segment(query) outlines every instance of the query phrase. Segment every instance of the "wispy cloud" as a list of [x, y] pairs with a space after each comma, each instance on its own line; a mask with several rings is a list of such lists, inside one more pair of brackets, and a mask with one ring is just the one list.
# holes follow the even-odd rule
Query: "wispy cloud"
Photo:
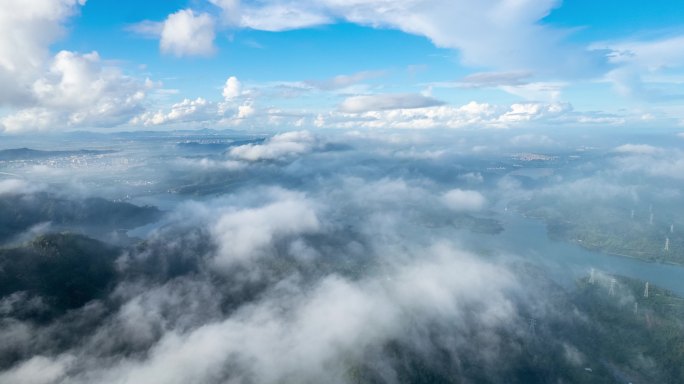
[[340, 112], [353, 113], [401, 109], [410, 109], [431, 107], [444, 104], [443, 102], [436, 99], [418, 94], [378, 94], [374, 95], [362, 95], [349, 97], [343, 101], [339, 108]]

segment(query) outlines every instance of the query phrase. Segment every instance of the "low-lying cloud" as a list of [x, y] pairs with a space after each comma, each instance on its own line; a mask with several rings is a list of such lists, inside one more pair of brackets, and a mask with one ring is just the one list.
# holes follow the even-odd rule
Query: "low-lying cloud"
[[453, 189], [443, 194], [442, 199], [445, 205], [450, 209], [454, 211], [477, 211], [482, 209], [486, 203], [485, 197], [480, 193], [476, 191], [456, 189]]
[[[600, 150], [573, 147], [573, 142], [553, 153], [564, 142], [552, 132], [498, 132], [454, 137], [453, 132], [398, 132], [377, 130], [336, 133], [293, 131], [262, 138], [225, 138], [213, 133], [205, 138], [211, 145], [179, 146], [176, 134], [145, 135], [136, 142], [150, 149], [110, 154], [109, 164], [124, 159], [134, 165], [121, 169], [92, 165], [88, 177], [65, 173], [62, 187], [78, 179], [83, 193], [97, 191], [87, 186], [113, 180], [122, 181], [112, 195], [124, 196], [134, 190], [142, 196], [138, 201], [165, 204], [162, 218], [126, 233], [117, 221], [96, 239], [47, 228], [25, 231], [23, 239], [0, 250], [53, 261], [66, 254], [79, 267], [102, 261], [107, 278], [81, 281], [91, 274], [54, 275], [71, 283], [98, 287], [98, 293], [67, 309], [53, 305], [60, 293], [27, 289], [0, 297], [0, 382], [55, 383], [276, 383], [287, 381], [307, 383], [410, 382], [431, 375], [446, 380], [502, 382], [520, 373], [516, 370], [536, 358], [531, 369], [557, 378], [600, 360], [579, 342], [591, 332], [575, 337], [577, 327], [590, 327], [578, 301], [567, 300], [568, 287], [551, 279], [526, 251], [512, 256], [504, 232], [514, 230], [506, 220], [513, 220], [515, 202], [572, 204], [577, 207], [625, 202], [619, 213], [627, 218], [633, 205], [645, 212], [653, 200], [656, 224], [667, 219], [661, 206], [678, 204], [677, 175], [654, 174], [659, 164], [678, 164], [680, 150], [665, 148], [653, 155], [615, 153], [615, 143]], [[33, 180], [0, 180], [0, 199], [27, 194], [26, 201], [46, 200], [53, 183], [33, 191]], [[521, 145], [549, 155], [527, 162], [525, 156], [513, 156]], [[634, 177], [668, 186], [657, 190], [634, 184]], [[77, 207], [66, 196], [46, 207]], [[87, 217], [113, 217], [95, 209]], [[155, 181], [133, 188], [140, 179]], [[27, 178], [42, 179], [43, 175], [27, 174]], [[556, 328], [573, 329], [564, 335]]]
[[308, 201], [301, 195], [284, 192], [279, 194], [277, 200], [262, 207], [244, 209], [236, 208], [222, 214], [211, 229], [214, 240], [218, 245], [217, 255], [214, 261], [219, 268], [237, 263], [244, 263], [268, 253], [278, 238], [299, 236], [304, 234], [317, 232], [320, 228], [320, 223], [312, 203]]
[[319, 140], [310, 131], [294, 131], [275, 135], [262, 144], [248, 144], [231, 148], [229, 152], [229, 156], [235, 159], [243, 160], [251, 162], [265, 160], [279, 160], [299, 155], [305, 154], [314, 150], [320, 145]]

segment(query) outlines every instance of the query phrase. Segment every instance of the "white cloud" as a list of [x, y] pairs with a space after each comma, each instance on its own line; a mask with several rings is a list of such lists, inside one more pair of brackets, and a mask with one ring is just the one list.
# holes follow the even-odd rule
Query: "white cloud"
[[[256, 114], [256, 111], [249, 90], [243, 92], [241, 82], [235, 77], [229, 77], [224, 85], [222, 93], [225, 101], [213, 102], [201, 97], [194, 99], [185, 99], [170, 106], [168, 110], [148, 111], [137, 116], [131, 120], [131, 124], [149, 126], [182, 123], [192, 123], [198, 126], [209, 124], [220, 124], [236, 125]], [[239, 100], [243, 104], [238, 104]]]
[[553, 103], [549, 104], [537, 103], [518, 103], [511, 105], [510, 110], [499, 117], [502, 122], [524, 122], [539, 119], [545, 117], [549, 117], [561, 115], [567, 112], [571, 111], [572, 107], [568, 104], [564, 103]]
[[8, 179], [4, 180], [0, 180], [0, 196], [5, 195], [10, 195], [32, 193], [38, 191], [42, 189], [42, 187], [28, 182], [24, 180], [18, 179]]
[[285, 237], [317, 232], [321, 226], [312, 203], [302, 196], [294, 193], [283, 193], [276, 201], [261, 207], [235, 210], [222, 214], [211, 230], [212, 234], [218, 247], [218, 251], [214, 262], [219, 269], [227, 268], [235, 264], [244, 263], [271, 253], [274, 241]]
[[[561, 3], [557, 0], [486, 0], [477, 2], [462, 0], [306, 0], [302, 1], [282, 0], [266, 0], [266, 1], [243, 3], [238, 7], [234, 1], [227, 2], [224, 15], [232, 20], [231, 24], [246, 28], [273, 31], [306, 28], [318, 25], [334, 23], [340, 20], [378, 28], [392, 28], [411, 34], [428, 37], [436, 46], [460, 50], [464, 62], [470, 65], [518, 71], [533, 69], [540, 72], [553, 72], [571, 76], [595, 72], [604, 62], [602, 53], [593, 53], [583, 48], [574, 46], [564, 41], [567, 32], [544, 25], [539, 22]], [[225, 2], [213, 1], [220, 6]]]
[[238, 111], [237, 118], [240, 119], [246, 119], [254, 115], [256, 111], [254, 107], [250, 104], [243, 104], [238, 107]]
[[164, 26], [164, 22], [158, 22], [147, 20], [143, 21], [126, 27], [126, 30], [133, 33], [143, 37], [150, 38], [158, 38], [161, 36]]
[[222, 9], [222, 21], [226, 24], [230, 26], [234, 26], [238, 24], [240, 16], [241, 0], [207, 0], [211, 3], [218, 7]]
[[65, 355], [53, 360], [53, 359], [43, 356], [35, 356], [12, 369], [5, 371], [0, 374], [0, 383], [27, 384], [49, 384], [61, 381], [66, 374], [69, 366], [73, 364], [76, 358], [73, 356]]
[[657, 154], [663, 151], [662, 149], [650, 145], [642, 144], [625, 144], [615, 148], [614, 152], [623, 154], [638, 155], [648, 155]]
[[305, 28], [331, 23], [334, 20], [329, 16], [318, 11], [315, 6], [300, 6], [289, 3], [277, 4], [279, 3], [269, 4], [265, 2], [259, 7], [243, 7], [239, 22], [240, 26], [253, 29], [268, 31], [280, 31]]
[[620, 95], [649, 100], [666, 100], [684, 97], [684, 95], [678, 87], [670, 87], [674, 84], [682, 83], [677, 76], [672, 76], [671, 70], [684, 68], [684, 36], [678, 35], [658, 39], [646, 40], [616, 41], [602, 42], [593, 44], [591, 48], [607, 50], [612, 64], [618, 66], [605, 76], [606, 80], [613, 83], [615, 89]]
[[570, 85], [566, 82], [555, 81], [531, 81], [532, 72], [522, 71], [514, 71], [510, 72], [480, 72], [469, 75], [457, 82], [439, 82], [430, 84], [431, 87], [440, 88], [495, 88], [527, 100], [540, 101], [555, 101], [560, 99], [563, 89]]
[[52, 130], [64, 128], [113, 126], [123, 123], [142, 110], [142, 101], [144, 97], [145, 85], [126, 76], [116, 66], [104, 65], [96, 51], [85, 55], [64, 50], [51, 57], [49, 50], [50, 46], [65, 34], [63, 24], [85, 4], [85, 0], [37, 0], [28, 2], [17, 0], [4, 0], [0, 10], [0, 96], [0, 106], [10, 106], [5, 116], [0, 119], [0, 130], [13, 133], [28, 130]]
[[127, 122], [144, 109], [142, 103], [145, 97], [146, 85], [123, 74], [117, 67], [104, 66], [97, 52], [83, 54], [67, 51], [60, 51], [53, 59], [48, 71], [32, 83], [31, 90], [34, 106], [20, 110], [4, 118], [0, 122], [8, 132], [18, 132], [26, 130], [54, 130], [62, 128], [85, 127], [105, 127], [118, 125]]
[[442, 102], [433, 98], [424, 96], [419, 94], [379, 94], [377, 95], [369, 95], [353, 96], [345, 99], [338, 109], [342, 112], [349, 113], [358, 113], [362, 112], [386, 110], [422, 108], [435, 106], [443, 104]]
[[155, 112], [147, 112], [134, 118], [131, 122], [133, 124], [141, 124], [146, 126], [155, 125], [171, 124], [185, 122], [192, 122], [216, 119], [217, 113], [215, 104], [208, 101], [202, 98], [198, 98], [194, 100], [187, 99], [172, 105], [168, 112], [159, 111]]
[[49, 46], [64, 35], [63, 24], [68, 18], [77, 13], [79, 6], [84, 4], [85, 0], [35, 0], [31, 1], [17, 0], [3, 0], [0, 9], [0, 85], [0, 105], [17, 105], [30, 104], [32, 99], [31, 85], [43, 72], [45, 63], [50, 59]]
[[562, 82], [536, 82], [532, 83], [517, 85], [504, 85], [499, 88], [504, 91], [527, 100], [546, 101], [555, 101], [560, 99], [562, 91], [569, 84]]
[[661, 177], [681, 180], [684, 179], [684, 153], [679, 149], [668, 149], [645, 144], [627, 144], [616, 147], [613, 151], [622, 156], [616, 156], [613, 160], [615, 168], [625, 173], [639, 173], [657, 177]]
[[54, 111], [43, 108], [26, 108], [4, 117], [0, 121], [0, 132], [4, 131], [8, 133], [18, 133], [24, 131], [57, 130], [63, 127], [63, 123]]
[[232, 158], [249, 161], [274, 160], [278, 160], [307, 153], [312, 151], [320, 145], [319, 141], [314, 135], [307, 131], [294, 131], [276, 135], [270, 138], [263, 144], [248, 144], [231, 148], [229, 154]]
[[610, 58], [613, 63], [618, 64], [637, 64], [651, 71], [667, 68], [680, 67], [684, 66], [684, 36], [674, 36], [661, 39], [646, 41], [631, 41], [609, 42], [595, 43], [593, 46], [600, 49], [606, 49], [611, 50]]
[[318, 382], [343, 383], [348, 381], [349, 367], [368, 358], [369, 349], [381, 347], [392, 339], [419, 348], [426, 346], [425, 335], [438, 324], [450, 330], [450, 342], [458, 345], [477, 334], [487, 341], [477, 347], [485, 349], [495, 346], [500, 341], [490, 330], [518, 319], [515, 307], [507, 292], [516, 290], [519, 284], [509, 271], [443, 244], [439, 244], [422, 251], [418, 260], [386, 269], [384, 274], [352, 280], [332, 275], [323, 278], [312, 286], [294, 287], [286, 282], [260, 299], [235, 311], [226, 319], [209, 322], [185, 332], [174, 330], [167, 332], [142, 359], [124, 358], [75, 378], [74, 383], [86, 382], [94, 377], [101, 383], [137, 383], [238, 382], [277, 383], [286, 378], [294, 382]]
[[363, 112], [354, 114], [350, 113], [331, 114], [331, 118], [326, 119], [326, 124], [331, 127], [352, 128], [364, 127], [369, 128], [388, 128], [417, 129], [440, 128], [508, 128], [535, 122], [540, 123], [554, 121], [560, 123], [577, 122], [581, 119], [591, 117], [573, 113], [571, 105], [563, 103], [516, 103], [509, 106], [499, 106], [486, 103], [471, 102], [461, 106], [450, 106], [446, 105], [434, 107]]
[[242, 92], [242, 87], [240, 81], [236, 77], [232, 76], [227, 79], [222, 92], [224, 99], [229, 100], [236, 98], [240, 96]]
[[197, 168], [205, 170], [221, 169], [232, 170], [232, 171], [244, 169], [247, 165], [243, 162], [235, 160], [216, 160], [208, 158], [203, 158], [199, 159], [193, 158], [180, 158], [175, 162], [178, 166], [192, 168]]
[[479, 72], [468, 75], [455, 84], [462, 87], [467, 88], [471, 87], [475, 88], [486, 87], [511, 86], [517, 86], [527, 84], [527, 80], [532, 76], [532, 72], [522, 71], [513, 71], [509, 72]]
[[118, 96], [122, 88], [136, 91], [141, 88], [140, 84], [132, 84], [132, 80], [125, 78], [117, 68], [103, 67], [98, 52], [92, 52], [84, 55], [68, 51], [61, 51], [56, 55], [48, 73], [33, 84], [33, 92], [43, 105], [68, 108], [83, 108], [87, 106], [92, 107], [93, 100], [98, 100], [112, 96]]
[[[381, 94], [376, 98], [361, 96], [350, 97], [338, 110], [325, 113], [304, 110], [291, 111], [274, 108], [259, 109], [255, 106], [253, 92], [248, 95], [243, 91], [240, 98], [226, 100], [218, 103], [205, 100], [186, 100], [172, 106], [168, 111], [147, 112], [133, 119], [133, 123], [146, 125], [169, 124], [176, 122], [191, 123], [195, 126], [212, 126], [289, 127], [324, 127], [349, 129], [370, 128], [422, 129], [452, 128], [503, 129], [519, 127], [543, 126], [547, 124], [622, 125], [637, 121], [643, 123], [641, 116], [629, 116], [609, 115], [591, 112], [587, 113], [574, 111], [571, 104], [556, 102], [528, 102], [503, 105], [475, 102], [457, 106], [446, 105], [419, 107], [420, 103], [429, 103], [431, 99], [420, 95], [406, 99], [383, 98]], [[258, 147], [254, 150], [260, 151], [264, 148]], [[397, 109], [377, 109], [377, 108], [399, 108]], [[377, 110], [366, 110], [371, 107]]]
[[482, 209], [486, 203], [485, 197], [480, 192], [469, 190], [453, 189], [453, 190], [448, 191], [442, 195], [442, 200], [445, 205], [452, 210], [458, 212], [477, 211]]
[[310, 85], [321, 90], [334, 90], [346, 88], [366, 80], [381, 76], [385, 73], [381, 71], [364, 71], [348, 75], [339, 75], [329, 79], [321, 80], [312, 80], [306, 81], [306, 84]]
[[164, 23], [161, 33], [160, 48], [163, 53], [172, 54], [176, 56], [207, 56], [211, 55], [215, 52], [214, 41], [215, 37], [214, 22], [213, 18], [208, 14], [204, 13], [196, 14], [192, 9], [184, 9], [168, 16]]

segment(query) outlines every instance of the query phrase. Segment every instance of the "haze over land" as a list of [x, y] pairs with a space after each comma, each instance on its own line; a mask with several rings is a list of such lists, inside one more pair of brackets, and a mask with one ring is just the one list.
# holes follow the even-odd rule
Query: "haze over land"
[[32, 383], [684, 383], [684, 133], [681, 104], [680, 6], [665, 1], [648, 7], [552, 1], [177, 1], [123, 2], [59, 0], [0, 0], [0, 93], [0, 384]]
[[[346, 132], [320, 134], [298, 130], [264, 138], [229, 132], [130, 134], [97, 137], [97, 142], [109, 143], [107, 152], [69, 152], [37, 157], [24, 151], [0, 163], [6, 176], [0, 184], [3, 217], [2, 286], [2, 381], [11, 382], [27, 377], [40, 382], [188, 382], [274, 382], [278, 381], [401, 382], [498, 381], [543, 382], [559, 379], [580, 382], [610, 382], [621, 375], [636, 380], [674, 380], [680, 377], [676, 344], [681, 342], [680, 301], [659, 304], [640, 297], [643, 283], [619, 280], [610, 295], [611, 272], [648, 280], [638, 262], [594, 253], [586, 260], [564, 250], [562, 241], [579, 241], [567, 235], [550, 244], [543, 226], [529, 228], [520, 236], [522, 215], [542, 210], [552, 238], [558, 214], [566, 227], [591, 230], [581, 245], [594, 250], [603, 238], [613, 241], [600, 250], [611, 252], [612, 243], [640, 242], [639, 249], [619, 249], [631, 257], [677, 262], [682, 237], [669, 227], [680, 228], [681, 180], [662, 173], [661, 167], [676, 167], [682, 156], [678, 148], [662, 144], [656, 154], [626, 153], [610, 138], [594, 135], [591, 142], [604, 144], [593, 149], [555, 144], [538, 147], [518, 144], [520, 132], [460, 133], [457, 142], [450, 131], [404, 135]], [[658, 284], [681, 294], [684, 290], [680, 279], [652, 279], [654, 297]], [[620, 332], [645, 333], [636, 345], [620, 345]], [[643, 142], [672, 142], [672, 134], [642, 136]], [[631, 233], [615, 230], [613, 222], [631, 225]], [[67, 134], [74, 145], [93, 145]], [[671, 251], [663, 251], [664, 237], [670, 237]], [[496, 134], [496, 149], [480, 149], [492, 141]], [[677, 276], [684, 268], [666, 266]], [[586, 284], [594, 267], [595, 284]], [[654, 211], [653, 225], [645, 214]]]

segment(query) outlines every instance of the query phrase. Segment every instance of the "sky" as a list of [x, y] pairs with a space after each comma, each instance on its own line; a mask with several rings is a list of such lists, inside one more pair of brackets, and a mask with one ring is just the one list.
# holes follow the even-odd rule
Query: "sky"
[[584, 127], [680, 129], [684, 122], [684, 26], [684, 4], [669, 0], [638, 1], [540, 0], [175, 0], [153, 1], [107, 0], [0, 0], [0, 133], [7, 134], [85, 130], [167, 130], [203, 128], [261, 130], [348, 128], [422, 129], [431, 128], [470, 129], [508, 129], [521, 126], [548, 129]]

